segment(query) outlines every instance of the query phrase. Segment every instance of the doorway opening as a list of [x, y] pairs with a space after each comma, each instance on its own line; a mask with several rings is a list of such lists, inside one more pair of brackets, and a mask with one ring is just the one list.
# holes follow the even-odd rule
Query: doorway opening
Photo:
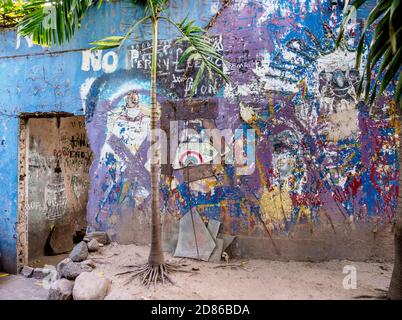
[[18, 255], [17, 266], [18, 270], [25, 265], [40, 267], [46, 264], [54, 265], [66, 257], [76, 243], [82, 240], [85, 234], [87, 224], [86, 219], [86, 207], [88, 199], [89, 181], [89, 169], [92, 159], [92, 154], [87, 137], [84, 116], [77, 116], [67, 113], [36, 113], [20, 115], [19, 146], [19, 190], [18, 210], [19, 214], [17, 251]]

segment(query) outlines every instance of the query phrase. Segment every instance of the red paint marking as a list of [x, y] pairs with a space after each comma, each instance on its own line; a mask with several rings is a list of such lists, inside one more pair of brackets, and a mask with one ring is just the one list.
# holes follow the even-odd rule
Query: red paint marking
[[182, 166], [184, 163], [184, 159], [189, 156], [193, 155], [196, 156], [199, 160], [201, 165], [204, 162], [203, 159], [202, 155], [198, 152], [190, 150], [188, 151], [187, 151], [183, 154], [181, 156], [179, 160], [179, 162]]

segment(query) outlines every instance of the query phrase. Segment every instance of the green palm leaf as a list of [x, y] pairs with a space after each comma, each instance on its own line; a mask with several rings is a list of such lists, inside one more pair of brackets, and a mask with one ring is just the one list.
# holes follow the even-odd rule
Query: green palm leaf
[[71, 40], [76, 30], [80, 28], [80, 24], [86, 11], [98, 1], [91, 0], [55, 0], [51, 1], [41, 0], [25, 1], [22, 9], [25, 14], [24, 18], [18, 24], [19, 33], [24, 36], [32, 35], [33, 39], [35, 43], [47, 46], [51, 46], [55, 44], [61, 44]]
[[[359, 85], [358, 95], [362, 94], [363, 86], [365, 90], [364, 100], [371, 105], [381, 96], [393, 80], [397, 80], [396, 93], [394, 97], [397, 104], [402, 106], [401, 99], [401, 84], [400, 73], [402, 58], [401, 48], [402, 38], [402, 0], [379, 0], [375, 6], [371, 11], [364, 25], [357, 49], [356, 66], [359, 69], [366, 46], [365, 48], [365, 43], [368, 31], [374, 29], [372, 36], [372, 41], [370, 45], [367, 49], [367, 58], [363, 76]], [[355, 12], [367, 2], [367, 0], [356, 0], [351, 3], [350, 9], [348, 6], [349, 1], [346, 1], [344, 15], [339, 36], [337, 40], [337, 45], [340, 45], [344, 37], [347, 24], [349, 20]], [[373, 70], [377, 73], [376, 77], [372, 79]], [[365, 85], [362, 84], [365, 80]]]
[[177, 43], [184, 42], [188, 44], [188, 46], [179, 59], [179, 64], [183, 63], [186, 61], [190, 62], [195, 61], [200, 62], [200, 66], [194, 79], [190, 93], [190, 99], [195, 93], [195, 91], [199, 84], [205, 71], [208, 71], [209, 76], [212, 77], [212, 74], [215, 74], [222, 78], [225, 82], [229, 82], [228, 76], [218, 67], [214, 61], [221, 61], [223, 66], [225, 62], [223, 57], [213, 46], [211, 39], [206, 35], [206, 31], [201, 27], [194, 25], [194, 20], [188, 21], [187, 17], [179, 23], [176, 23], [165, 17], [160, 17], [166, 20], [177, 28], [181, 34], [181, 37], [176, 41]]
[[144, 23], [152, 17], [150, 16], [146, 16], [141, 19], [133, 23], [128, 30], [125, 35], [126, 36], [113, 36], [109, 37], [90, 43], [90, 44], [94, 46], [90, 49], [93, 50], [101, 50], [114, 48], [118, 47], [119, 49], [123, 44], [125, 42], [138, 26]]

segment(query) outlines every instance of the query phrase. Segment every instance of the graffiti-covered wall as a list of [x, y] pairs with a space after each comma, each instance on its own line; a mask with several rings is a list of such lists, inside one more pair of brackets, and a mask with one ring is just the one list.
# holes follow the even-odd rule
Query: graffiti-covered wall
[[91, 153], [87, 139], [83, 116], [70, 117], [33, 118], [27, 120], [26, 138], [27, 142], [27, 175], [26, 196], [28, 224], [28, 256], [30, 262], [45, 255], [53, 255], [68, 252], [73, 248], [73, 238], [76, 233], [86, 228], [86, 205], [88, 200], [89, 172], [88, 168], [91, 163]]
[[[205, 78], [196, 89], [192, 104], [185, 99], [191, 89], [197, 66], [178, 64], [185, 47], [183, 43], [175, 43], [176, 31], [161, 21], [158, 63], [158, 93], [160, 123], [166, 134], [167, 160], [161, 171], [161, 204], [165, 239], [175, 239], [179, 219], [191, 209], [196, 209], [204, 220], [215, 219], [223, 223], [222, 232], [240, 236], [236, 249], [243, 255], [268, 256], [273, 238], [285, 258], [351, 258], [390, 257], [392, 235], [389, 230], [395, 213], [397, 193], [396, 118], [391, 89], [380, 101], [382, 111], [370, 116], [368, 107], [360, 101], [356, 92], [362, 72], [354, 67], [357, 40], [370, 7], [370, 2], [350, 20], [345, 40], [336, 49], [335, 42], [342, 17], [343, 1], [334, 6], [328, 0], [261, 0], [257, 1], [235, 0], [173, 1], [168, 15], [179, 21], [186, 16], [207, 27], [216, 49], [224, 54], [227, 63], [219, 66], [231, 77], [228, 85], [216, 78]], [[150, 101], [149, 97], [150, 43], [147, 28], [140, 28], [120, 51], [90, 52], [88, 43], [112, 34], [122, 35], [133, 18], [133, 7], [117, 2], [91, 10], [74, 40], [64, 47], [44, 48], [32, 45], [29, 39], [18, 38], [14, 31], [0, 32], [0, 132], [2, 156], [0, 160], [0, 240], [3, 267], [11, 270], [17, 247], [18, 117], [20, 112], [67, 111], [76, 114], [85, 114], [88, 139], [93, 153], [87, 214], [88, 228], [107, 231], [113, 239], [123, 243], [148, 241], [150, 200], [149, 157]], [[209, 142], [220, 140], [225, 137], [221, 147]]]

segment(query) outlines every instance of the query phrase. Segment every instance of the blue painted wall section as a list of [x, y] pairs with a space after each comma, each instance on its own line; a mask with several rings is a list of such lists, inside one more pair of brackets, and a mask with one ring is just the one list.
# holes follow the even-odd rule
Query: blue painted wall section
[[[367, 106], [358, 99], [356, 91], [361, 71], [354, 68], [355, 49], [359, 33], [370, 6], [358, 13], [349, 26], [346, 39], [339, 48], [335, 48], [335, 37], [341, 21], [342, 3], [332, 7], [327, 0], [261, 0], [257, 1], [233, 0], [215, 17], [222, 4], [216, 0], [193, 1], [173, 1], [169, 15], [176, 20], [182, 19], [188, 14], [204, 27], [213, 19], [209, 31], [214, 37], [214, 45], [229, 62], [224, 68], [230, 76], [232, 82], [225, 86], [218, 79], [204, 80], [197, 89], [197, 98], [214, 98], [217, 108], [214, 115], [204, 111], [187, 121], [182, 110], [172, 114], [164, 107], [169, 100], [182, 101], [191, 86], [191, 78], [177, 62], [183, 49], [172, 41], [177, 35], [175, 30], [162, 23], [160, 28], [159, 83], [158, 99], [162, 108], [161, 119], [177, 119], [179, 128], [193, 128], [197, 133], [191, 138], [197, 140], [210, 125], [220, 130], [228, 129], [235, 134], [229, 144], [234, 153], [254, 155], [248, 163], [207, 167], [190, 183], [183, 167], [189, 162], [204, 166], [213, 147], [205, 146], [205, 154], [188, 154], [192, 139], [180, 141], [171, 173], [162, 175], [162, 214], [178, 219], [192, 207], [197, 209], [205, 221], [212, 218], [222, 222], [224, 232], [239, 235], [257, 235], [262, 221], [276, 236], [289, 236], [300, 226], [347, 223], [362, 230], [371, 228], [373, 221], [390, 225], [396, 210], [398, 165], [395, 149], [397, 142], [395, 106], [391, 103], [392, 89], [379, 101], [385, 111], [369, 118]], [[0, 184], [0, 248], [2, 269], [11, 270], [15, 267], [18, 175], [18, 117], [21, 112], [39, 112], [62, 111], [86, 115], [87, 132], [94, 155], [90, 173], [90, 185], [87, 217], [89, 229], [107, 230], [113, 239], [124, 239], [124, 233], [134, 229], [124, 227], [134, 214], [149, 219], [150, 185], [147, 160], [150, 104], [149, 97], [149, 33], [141, 27], [121, 51], [88, 52], [89, 42], [111, 35], [121, 35], [127, 27], [141, 12], [119, 2], [91, 10], [73, 41], [63, 47], [45, 48], [31, 45], [28, 39], [19, 39], [14, 31], [0, 32]]]

